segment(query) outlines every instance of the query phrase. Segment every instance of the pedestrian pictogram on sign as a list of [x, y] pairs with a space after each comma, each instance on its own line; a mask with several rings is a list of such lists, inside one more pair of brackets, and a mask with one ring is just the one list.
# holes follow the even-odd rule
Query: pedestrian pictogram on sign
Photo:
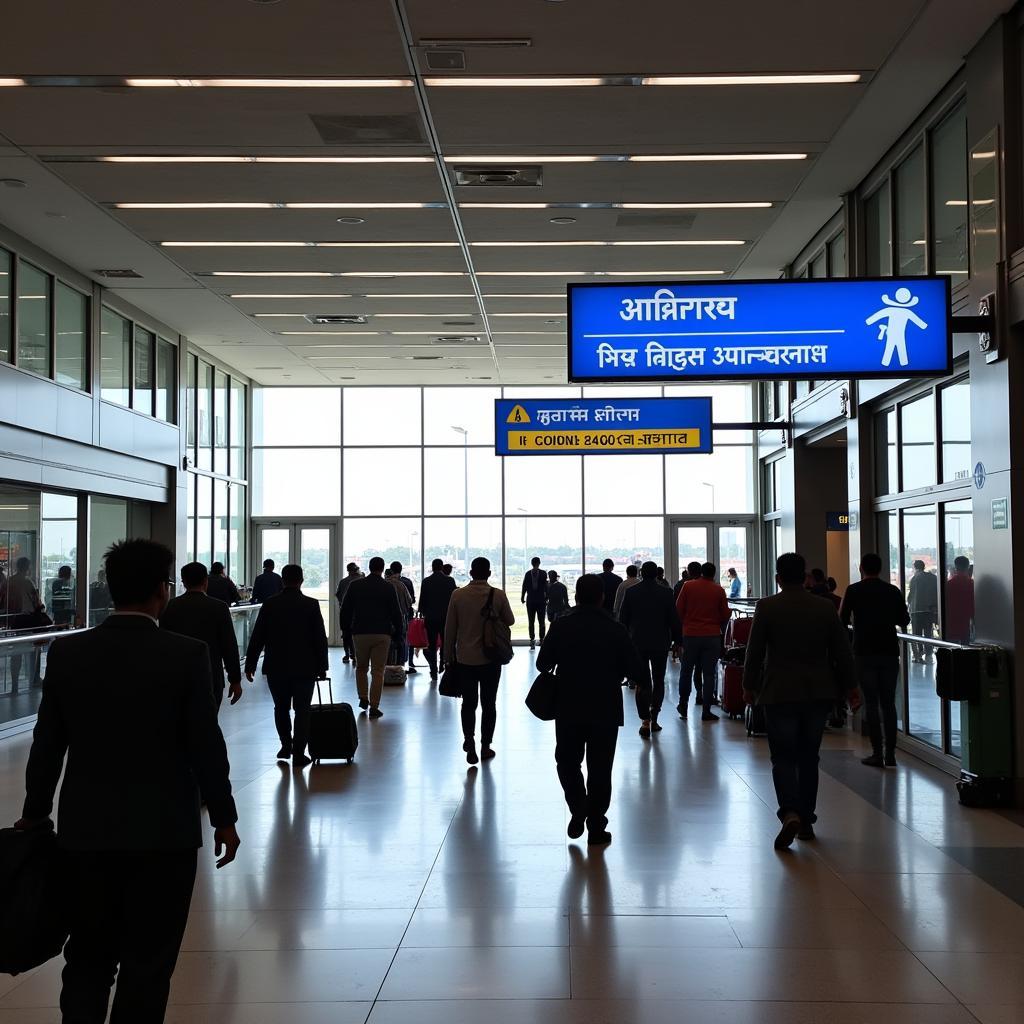
[[523, 424], [530, 423], [531, 419], [524, 407], [520, 404], [516, 404], [509, 413], [506, 422], [509, 423]]

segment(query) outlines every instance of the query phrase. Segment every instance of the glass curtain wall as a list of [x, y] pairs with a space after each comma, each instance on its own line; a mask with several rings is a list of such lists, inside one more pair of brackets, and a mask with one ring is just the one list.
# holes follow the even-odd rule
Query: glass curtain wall
[[[749, 432], [717, 431], [714, 455], [662, 456], [657, 455], [498, 457], [494, 455], [494, 400], [503, 396], [500, 388], [256, 388], [253, 402], [252, 515], [277, 520], [301, 517], [340, 521], [341, 566], [353, 560], [364, 568], [373, 554], [398, 562], [417, 586], [435, 557], [450, 563], [460, 584], [468, 579], [468, 563], [479, 554], [492, 560], [492, 582], [506, 588], [521, 619], [515, 635], [525, 635], [525, 614], [519, 601], [521, 582], [533, 556], [540, 557], [544, 568], [556, 570], [571, 590], [582, 571], [598, 571], [605, 556], [613, 558], [621, 575], [627, 563], [649, 559], [664, 563], [664, 524], [666, 515], [750, 515], [754, 513], [753, 439]], [[505, 398], [711, 395], [717, 422], [752, 420], [753, 386], [679, 386], [628, 388], [505, 388]]]

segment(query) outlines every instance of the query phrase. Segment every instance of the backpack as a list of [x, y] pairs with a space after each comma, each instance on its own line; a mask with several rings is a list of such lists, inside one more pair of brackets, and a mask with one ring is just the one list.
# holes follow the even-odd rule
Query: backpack
[[496, 589], [491, 587], [487, 600], [481, 611], [483, 619], [482, 636], [482, 645], [484, 654], [490, 662], [505, 665], [511, 661], [514, 655], [512, 644], [510, 627], [500, 620], [496, 614], [493, 606]]

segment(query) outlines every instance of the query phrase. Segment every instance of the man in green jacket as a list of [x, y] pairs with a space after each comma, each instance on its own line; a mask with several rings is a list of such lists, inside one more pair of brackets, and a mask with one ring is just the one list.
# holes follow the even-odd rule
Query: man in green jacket
[[744, 684], [746, 700], [763, 706], [782, 827], [774, 843], [776, 849], [789, 849], [794, 839], [813, 840], [818, 783], [819, 752], [828, 713], [844, 693], [855, 710], [860, 704], [849, 637], [831, 603], [805, 590], [806, 562], [800, 554], [790, 553], [778, 557], [776, 568], [780, 592], [757, 603], [746, 653]]

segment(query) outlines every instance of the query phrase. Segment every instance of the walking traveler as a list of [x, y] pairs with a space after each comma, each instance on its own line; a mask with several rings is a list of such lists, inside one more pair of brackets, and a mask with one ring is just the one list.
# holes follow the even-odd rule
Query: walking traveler
[[853, 710], [859, 706], [852, 654], [844, 626], [829, 604], [804, 589], [806, 563], [801, 555], [791, 553], [780, 556], [776, 564], [779, 593], [759, 601], [755, 611], [744, 664], [745, 699], [764, 708], [781, 829], [775, 840], [775, 849], [787, 849], [795, 838], [813, 841], [817, 799], [819, 750], [828, 715], [838, 700], [847, 697]]
[[545, 624], [547, 597], [548, 576], [540, 569], [541, 559], [535, 556], [531, 560], [531, 570], [527, 572], [523, 579], [521, 597], [522, 603], [526, 604], [530, 645], [531, 651], [536, 649], [535, 621], [539, 619], [539, 637], [543, 644], [546, 628]]
[[[611, 842], [607, 816], [612, 794], [612, 770], [619, 729], [624, 722], [620, 685], [623, 678], [640, 678], [643, 670], [625, 627], [617, 622], [604, 609], [604, 585], [599, 575], [582, 575], [576, 582], [576, 607], [553, 623], [537, 657], [537, 669], [555, 674], [557, 699], [555, 718], [557, 772], [570, 814], [568, 837], [578, 839], [587, 828], [589, 845], [603, 845]], [[581, 767], [585, 758], [587, 765], [586, 782]]]
[[56, 577], [48, 581], [47, 589], [48, 593], [47, 608], [55, 626], [73, 626], [76, 618], [76, 589], [71, 566], [62, 564], [59, 568]]
[[664, 567], [658, 566], [657, 569], [656, 580], [659, 585], [671, 589], [671, 586], [668, 582], [665, 576], [665, 571]]
[[62, 773], [57, 824], [63, 862], [70, 933], [65, 949], [60, 1002], [63, 1021], [76, 1024], [101, 1024], [106, 1019], [111, 987], [117, 981], [110, 1017], [111, 1024], [159, 1024], [164, 1020], [169, 990], [189, 912], [203, 830], [199, 797], [205, 800], [220, 868], [234, 860], [239, 845], [226, 750], [211, 696], [210, 658], [200, 642], [157, 628], [172, 588], [173, 552], [149, 540], [127, 540], [114, 545], [106, 554], [106, 577], [115, 609], [96, 629], [54, 640], [48, 652], [46, 680], [26, 772], [26, 800], [17, 828], [50, 827], [54, 794]]
[[[245, 669], [247, 679], [252, 683], [261, 652], [263, 655], [263, 668], [273, 700], [275, 724], [282, 745], [276, 757], [280, 760], [291, 758], [293, 767], [301, 768], [312, 762], [305, 752], [309, 734], [310, 707], [316, 681], [328, 675], [328, 645], [323, 616], [318, 601], [302, 594], [303, 571], [299, 565], [289, 564], [282, 568], [283, 591], [262, 604], [247, 647]], [[294, 708], [294, 728], [289, 716]]]
[[633, 587], [640, 583], [638, 566], [634, 564], [629, 564], [626, 569], [626, 577], [617, 589], [613, 607], [613, 613], [614, 617], [619, 618], [622, 603], [624, 599], [626, 592]]
[[283, 585], [281, 577], [275, 570], [276, 566], [274, 560], [268, 558], [263, 561], [263, 571], [254, 579], [251, 592], [251, 603], [259, 604], [282, 591]]
[[210, 597], [224, 602], [229, 605], [238, 603], [241, 599], [239, 591], [233, 581], [226, 574], [223, 562], [216, 561], [210, 566], [207, 592]]
[[729, 582], [729, 591], [728, 596], [731, 601], [742, 597], [742, 582], [735, 568], [730, 567], [727, 571]]
[[423, 617], [428, 639], [428, 645], [425, 652], [429, 667], [431, 680], [436, 680], [440, 671], [437, 654], [439, 649], [444, 652], [444, 628], [451, 596], [456, 589], [456, 583], [452, 577], [444, 573], [442, 559], [433, 559], [431, 567], [433, 572], [423, 580], [420, 590], [419, 612]]
[[668, 654], [670, 649], [678, 646], [682, 638], [679, 619], [671, 592], [657, 584], [655, 562], [647, 561], [641, 567], [641, 582], [626, 593], [622, 603], [619, 619], [628, 632], [642, 664], [642, 675], [637, 679], [636, 706], [641, 721], [640, 734], [645, 739], [662, 729], [658, 720], [664, 697]]
[[601, 578], [604, 589], [604, 609], [610, 613], [614, 613], [615, 599], [618, 589], [624, 580], [613, 571], [615, 564], [611, 557], [603, 560]]
[[383, 673], [392, 643], [404, 642], [405, 624], [395, 588], [383, 578], [384, 559], [375, 555], [368, 564], [369, 576], [352, 581], [347, 590], [341, 609], [341, 628], [352, 635], [355, 653], [355, 671], [359, 705], [362, 710], [369, 710], [370, 718], [378, 718], [382, 716], [379, 706], [383, 688]]
[[[934, 628], [938, 622], [938, 579], [934, 573], [926, 571], [925, 563], [921, 560], [914, 560], [913, 565], [914, 572], [908, 583], [908, 591], [907, 602], [911, 618], [911, 627], [914, 635], [930, 637], [934, 637]], [[930, 649], [923, 644], [915, 643], [913, 647], [913, 661], [919, 663], [933, 660]]]
[[417, 671], [413, 663], [413, 651], [407, 644], [408, 623], [412, 617], [415, 604], [415, 589], [411, 580], [402, 575], [403, 565], [397, 560], [391, 563], [386, 580], [395, 590], [403, 620], [403, 627], [400, 634], [394, 642], [398, 650], [398, 665], [404, 664], [408, 655], [408, 664], [407, 673], [413, 673]]
[[[514, 616], [505, 592], [487, 583], [491, 573], [490, 561], [482, 556], [472, 560], [470, 569], [471, 581], [451, 595], [444, 634], [444, 662], [449, 666], [457, 664], [462, 693], [461, 717], [467, 763], [473, 765], [496, 756], [492, 744], [496, 723], [496, 700], [502, 664], [490, 660], [484, 646], [484, 623], [488, 615], [492, 615], [509, 627], [514, 623]], [[481, 750], [478, 758], [475, 742], [477, 705], [481, 706]]]
[[699, 566], [699, 576], [688, 580], [679, 592], [676, 606], [682, 629], [682, 645], [683, 651], [678, 712], [685, 720], [690, 691], [690, 681], [695, 669], [699, 665], [701, 678], [702, 722], [713, 722], [719, 719], [711, 710], [717, 673], [717, 662], [721, 652], [722, 632], [731, 615], [725, 591], [715, 580], [717, 570], [713, 563], [708, 562]]
[[968, 557], [960, 555], [954, 559], [954, 571], [946, 583], [946, 597], [945, 638], [949, 641], [965, 645], [971, 642], [973, 635], [975, 608], [974, 581], [971, 575], [971, 566]]
[[850, 585], [846, 590], [840, 610], [840, 618], [845, 627], [853, 623], [853, 650], [857, 676], [863, 696], [865, 716], [873, 750], [861, 763], [875, 767], [894, 766], [897, 731], [896, 695], [900, 672], [898, 631], [907, 627], [910, 617], [906, 602], [899, 588], [879, 578], [883, 567], [881, 556], [868, 552], [861, 558], [861, 580]]
[[[350, 585], [354, 580], [364, 577], [357, 563], [351, 562], [346, 565], [346, 576], [339, 581], [335, 595], [338, 602], [339, 614], [344, 601], [345, 595]], [[351, 634], [343, 629], [342, 633], [343, 649], [343, 663], [348, 663], [354, 659], [354, 647]]]
[[570, 607], [567, 587], [559, 581], [559, 574], [554, 570], [549, 570], [548, 575], [547, 602], [547, 613], [548, 621], [552, 622], [557, 618], [569, 611]]
[[209, 654], [213, 698], [218, 710], [223, 702], [226, 672], [229, 687], [230, 703], [235, 705], [242, 695], [241, 673], [238, 642], [234, 630], [231, 613], [224, 603], [211, 598], [206, 593], [208, 578], [207, 568], [201, 562], [191, 562], [182, 567], [180, 575], [186, 592], [171, 600], [160, 617], [160, 625], [164, 630], [204, 642]]

